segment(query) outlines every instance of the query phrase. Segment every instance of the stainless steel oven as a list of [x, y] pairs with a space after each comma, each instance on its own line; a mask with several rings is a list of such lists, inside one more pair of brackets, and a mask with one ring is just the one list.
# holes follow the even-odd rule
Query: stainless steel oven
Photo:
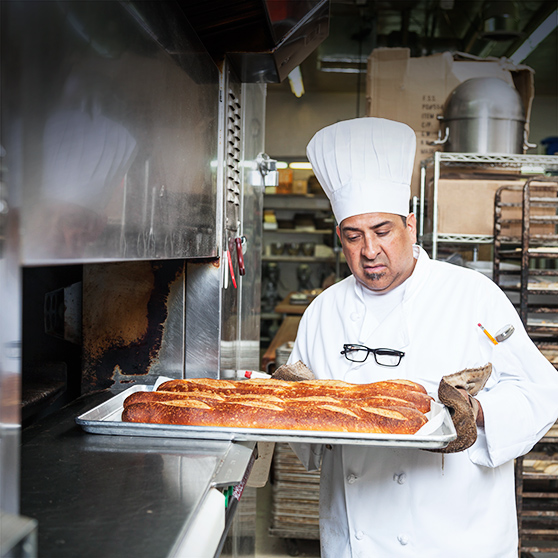
[[[222, 493], [232, 477], [240, 487], [243, 470], [224, 477], [222, 467], [231, 460], [230, 448], [177, 447], [162, 440], [160, 444], [93, 439], [77, 429], [74, 419], [92, 400], [96, 402], [135, 384], [151, 384], [157, 376], [236, 378], [238, 370], [258, 368], [262, 205], [263, 185], [273, 179], [264, 150], [266, 82], [280, 80], [327, 36], [328, 0], [305, 1], [300, 14], [287, 10], [269, 12], [268, 1], [251, 0], [252, 11], [231, 13], [227, 2], [30, 1], [0, 2], [0, 19], [2, 40], [0, 170], [0, 488], [2, 556], [65, 555], [85, 555], [96, 546], [89, 538], [105, 517], [104, 540], [117, 540], [124, 553], [131, 540], [149, 534], [152, 516], [135, 517], [135, 530], [124, 529], [118, 506], [130, 506], [131, 495], [156, 494], [155, 482], [180, 495], [169, 499], [180, 517], [200, 517], [211, 491], [203, 489], [193, 506], [187, 480], [209, 477]], [[253, 538], [254, 500], [247, 495], [239, 526], [230, 529], [236, 541], [218, 548], [231, 555], [250, 554], [250, 547], [237, 541]], [[158, 527], [176, 530], [160, 538], [162, 555], [181, 555], [187, 536], [185, 525], [172, 514]], [[190, 470], [209, 459], [216, 466], [203, 474]], [[246, 472], [253, 450], [242, 450]], [[246, 35], [245, 23], [260, 31]], [[150, 546], [139, 544], [138, 556]]]

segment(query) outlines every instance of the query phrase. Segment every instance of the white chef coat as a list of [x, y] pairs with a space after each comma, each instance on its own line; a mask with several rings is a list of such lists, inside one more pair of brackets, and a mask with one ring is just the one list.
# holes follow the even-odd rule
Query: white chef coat
[[[492, 375], [478, 397], [484, 411], [485, 428], [479, 429], [477, 443], [463, 452], [445, 455], [417, 449], [331, 445], [327, 447], [293, 443], [293, 448], [310, 471], [321, 465], [320, 524], [322, 558], [391, 558], [402, 557], [425, 558], [517, 558], [517, 531], [513, 459], [528, 452], [558, 418], [558, 373], [530, 340], [513, 305], [495, 283], [478, 272], [430, 259], [424, 250], [415, 245], [416, 268], [405, 284], [402, 302], [376, 324], [366, 307], [359, 284], [351, 276], [322, 292], [304, 312], [289, 362], [303, 361], [320, 379], [338, 379], [354, 383], [366, 383], [391, 378], [410, 379], [421, 383], [434, 398], [442, 376], [492, 363]], [[340, 353], [344, 343], [360, 343], [372, 348], [392, 348], [406, 352], [398, 368], [379, 367], [371, 354], [364, 364], [350, 363]], [[516, 331], [505, 341], [494, 346], [478, 326], [479, 322], [492, 333], [511, 323]]]

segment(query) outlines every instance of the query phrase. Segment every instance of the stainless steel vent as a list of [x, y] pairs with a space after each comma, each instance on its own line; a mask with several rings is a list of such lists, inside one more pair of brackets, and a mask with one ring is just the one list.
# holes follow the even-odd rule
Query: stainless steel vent
[[226, 155], [226, 197], [227, 201], [226, 220], [226, 229], [232, 231], [237, 231], [240, 215], [241, 171], [240, 167], [241, 153], [241, 105], [239, 95], [234, 91], [232, 87], [228, 88], [227, 95], [226, 112], [227, 110], [226, 124], [227, 128], [226, 132], [227, 136]]

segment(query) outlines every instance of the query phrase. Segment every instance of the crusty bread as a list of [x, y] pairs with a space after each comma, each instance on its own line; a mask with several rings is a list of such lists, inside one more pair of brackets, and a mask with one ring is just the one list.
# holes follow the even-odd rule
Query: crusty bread
[[423, 387], [412, 382], [395, 380], [366, 384], [352, 384], [335, 380], [290, 381], [264, 380], [232, 381], [208, 379], [172, 380], [164, 383], [154, 392], [135, 392], [124, 401], [123, 421], [165, 424], [297, 430], [413, 434], [427, 421], [424, 413], [430, 410], [431, 397], [427, 395]]
[[249, 394], [257, 396], [268, 394], [284, 398], [291, 399], [312, 396], [330, 396], [342, 401], [366, 399], [377, 396], [398, 398], [412, 404], [423, 413], [429, 412], [431, 399], [422, 385], [406, 380], [391, 380], [365, 384], [353, 384], [338, 380], [285, 381], [268, 379], [255, 379], [243, 381], [234, 381], [207, 379], [193, 379], [191, 380], [170, 380], [160, 385], [157, 391], [164, 391], [181, 393], [204, 392], [216, 393], [228, 397], [233, 394]]

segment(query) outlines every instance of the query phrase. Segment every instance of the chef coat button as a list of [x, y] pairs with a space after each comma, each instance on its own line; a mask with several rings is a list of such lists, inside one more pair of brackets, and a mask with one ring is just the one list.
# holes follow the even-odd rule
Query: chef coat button
[[406, 481], [406, 473], [402, 473], [398, 474], [394, 474], [393, 479], [395, 481], [399, 484], [404, 484]]
[[357, 321], [360, 317], [358, 313], [356, 312], [352, 312], [350, 316], [350, 319], [353, 321]]
[[347, 482], [350, 484], [352, 484], [356, 482], [357, 478], [357, 476], [353, 474], [351, 474], [347, 476]]
[[362, 540], [364, 536], [364, 533], [361, 531], [357, 531], [355, 534], [355, 538], [358, 540]]
[[405, 534], [399, 534], [397, 538], [401, 545], [407, 545], [409, 541], [409, 539], [407, 535]]

